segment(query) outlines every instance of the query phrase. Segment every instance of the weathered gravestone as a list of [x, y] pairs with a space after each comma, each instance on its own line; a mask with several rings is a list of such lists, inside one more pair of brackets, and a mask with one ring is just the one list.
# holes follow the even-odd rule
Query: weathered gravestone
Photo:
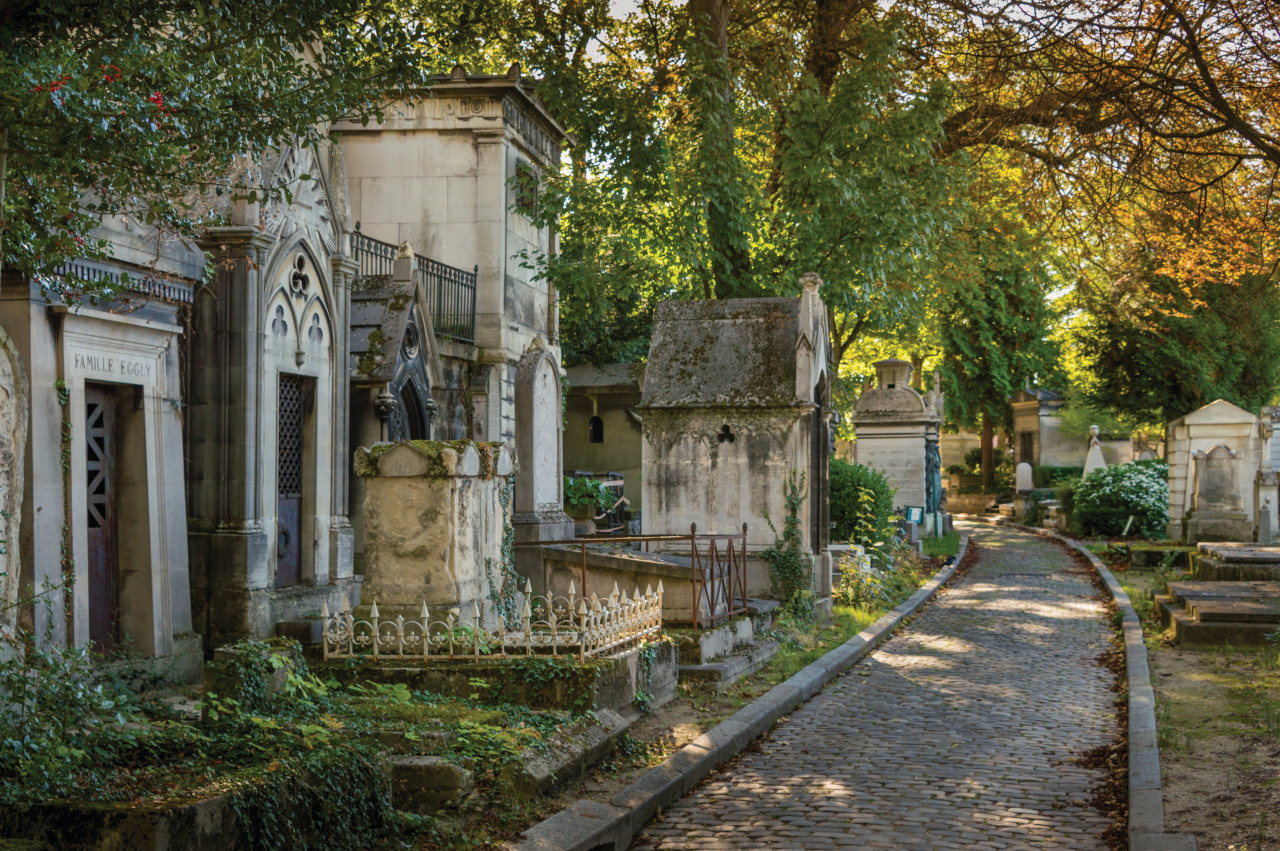
[[1192, 455], [1195, 465], [1195, 489], [1193, 507], [1187, 516], [1186, 533], [1188, 542], [1211, 541], [1251, 541], [1254, 536], [1253, 522], [1245, 512], [1241, 486], [1241, 467], [1243, 459], [1240, 453], [1223, 444], [1216, 444], [1206, 451], [1196, 450]]

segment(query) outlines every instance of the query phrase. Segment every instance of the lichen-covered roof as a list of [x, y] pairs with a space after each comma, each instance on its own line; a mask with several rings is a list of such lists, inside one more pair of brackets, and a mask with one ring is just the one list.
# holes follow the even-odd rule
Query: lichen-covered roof
[[350, 320], [350, 357], [351, 379], [360, 383], [384, 383], [391, 380], [396, 364], [397, 356], [411, 312], [416, 283], [410, 281], [396, 282], [389, 276], [356, 277], [352, 288]]
[[772, 298], [665, 302], [657, 307], [640, 408], [729, 407], [788, 407], [802, 403], [796, 396], [800, 298]]
[[571, 396], [577, 390], [588, 390], [622, 392], [639, 392], [642, 386], [645, 372], [645, 364], [635, 364], [619, 363], [615, 364], [573, 366], [566, 369], [568, 391]]

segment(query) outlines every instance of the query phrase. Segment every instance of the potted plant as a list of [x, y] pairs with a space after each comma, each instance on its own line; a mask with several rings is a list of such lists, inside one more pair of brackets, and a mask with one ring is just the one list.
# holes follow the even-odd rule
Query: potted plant
[[600, 480], [582, 477], [564, 477], [564, 487], [565, 509], [567, 514], [576, 520], [583, 521], [589, 520], [609, 508], [611, 502], [609, 493]]

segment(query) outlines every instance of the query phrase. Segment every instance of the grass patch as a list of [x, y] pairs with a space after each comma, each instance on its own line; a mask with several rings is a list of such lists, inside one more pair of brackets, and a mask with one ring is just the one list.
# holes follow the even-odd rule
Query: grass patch
[[960, 546], [960, 536], [957, 531], [953, 530], [938, 538], [930, 538], [922, 540], [923, 553], [927, 556], [933, 556], [944, 558], [958, 554]]

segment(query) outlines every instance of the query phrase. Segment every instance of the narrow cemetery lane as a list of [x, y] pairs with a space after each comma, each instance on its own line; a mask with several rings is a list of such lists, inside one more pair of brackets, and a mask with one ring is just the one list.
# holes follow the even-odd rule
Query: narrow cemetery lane
[[1035, 536], [994, 527], [974, 526], [982, 557], [976, 566], [877, 651], [764, 736], [758, 750], [744, 755], [666, 812], [631, 847], [638, 849], [1100, 849], [1108, 818], [1089, 804], [1102, 773], [1076, 765], [1078, 755], [1111, 741], [1116, 730], [1109, 673], [1094, 661], [1109, 643], [1102, 605], [1089, 579], [1062, 550]]

